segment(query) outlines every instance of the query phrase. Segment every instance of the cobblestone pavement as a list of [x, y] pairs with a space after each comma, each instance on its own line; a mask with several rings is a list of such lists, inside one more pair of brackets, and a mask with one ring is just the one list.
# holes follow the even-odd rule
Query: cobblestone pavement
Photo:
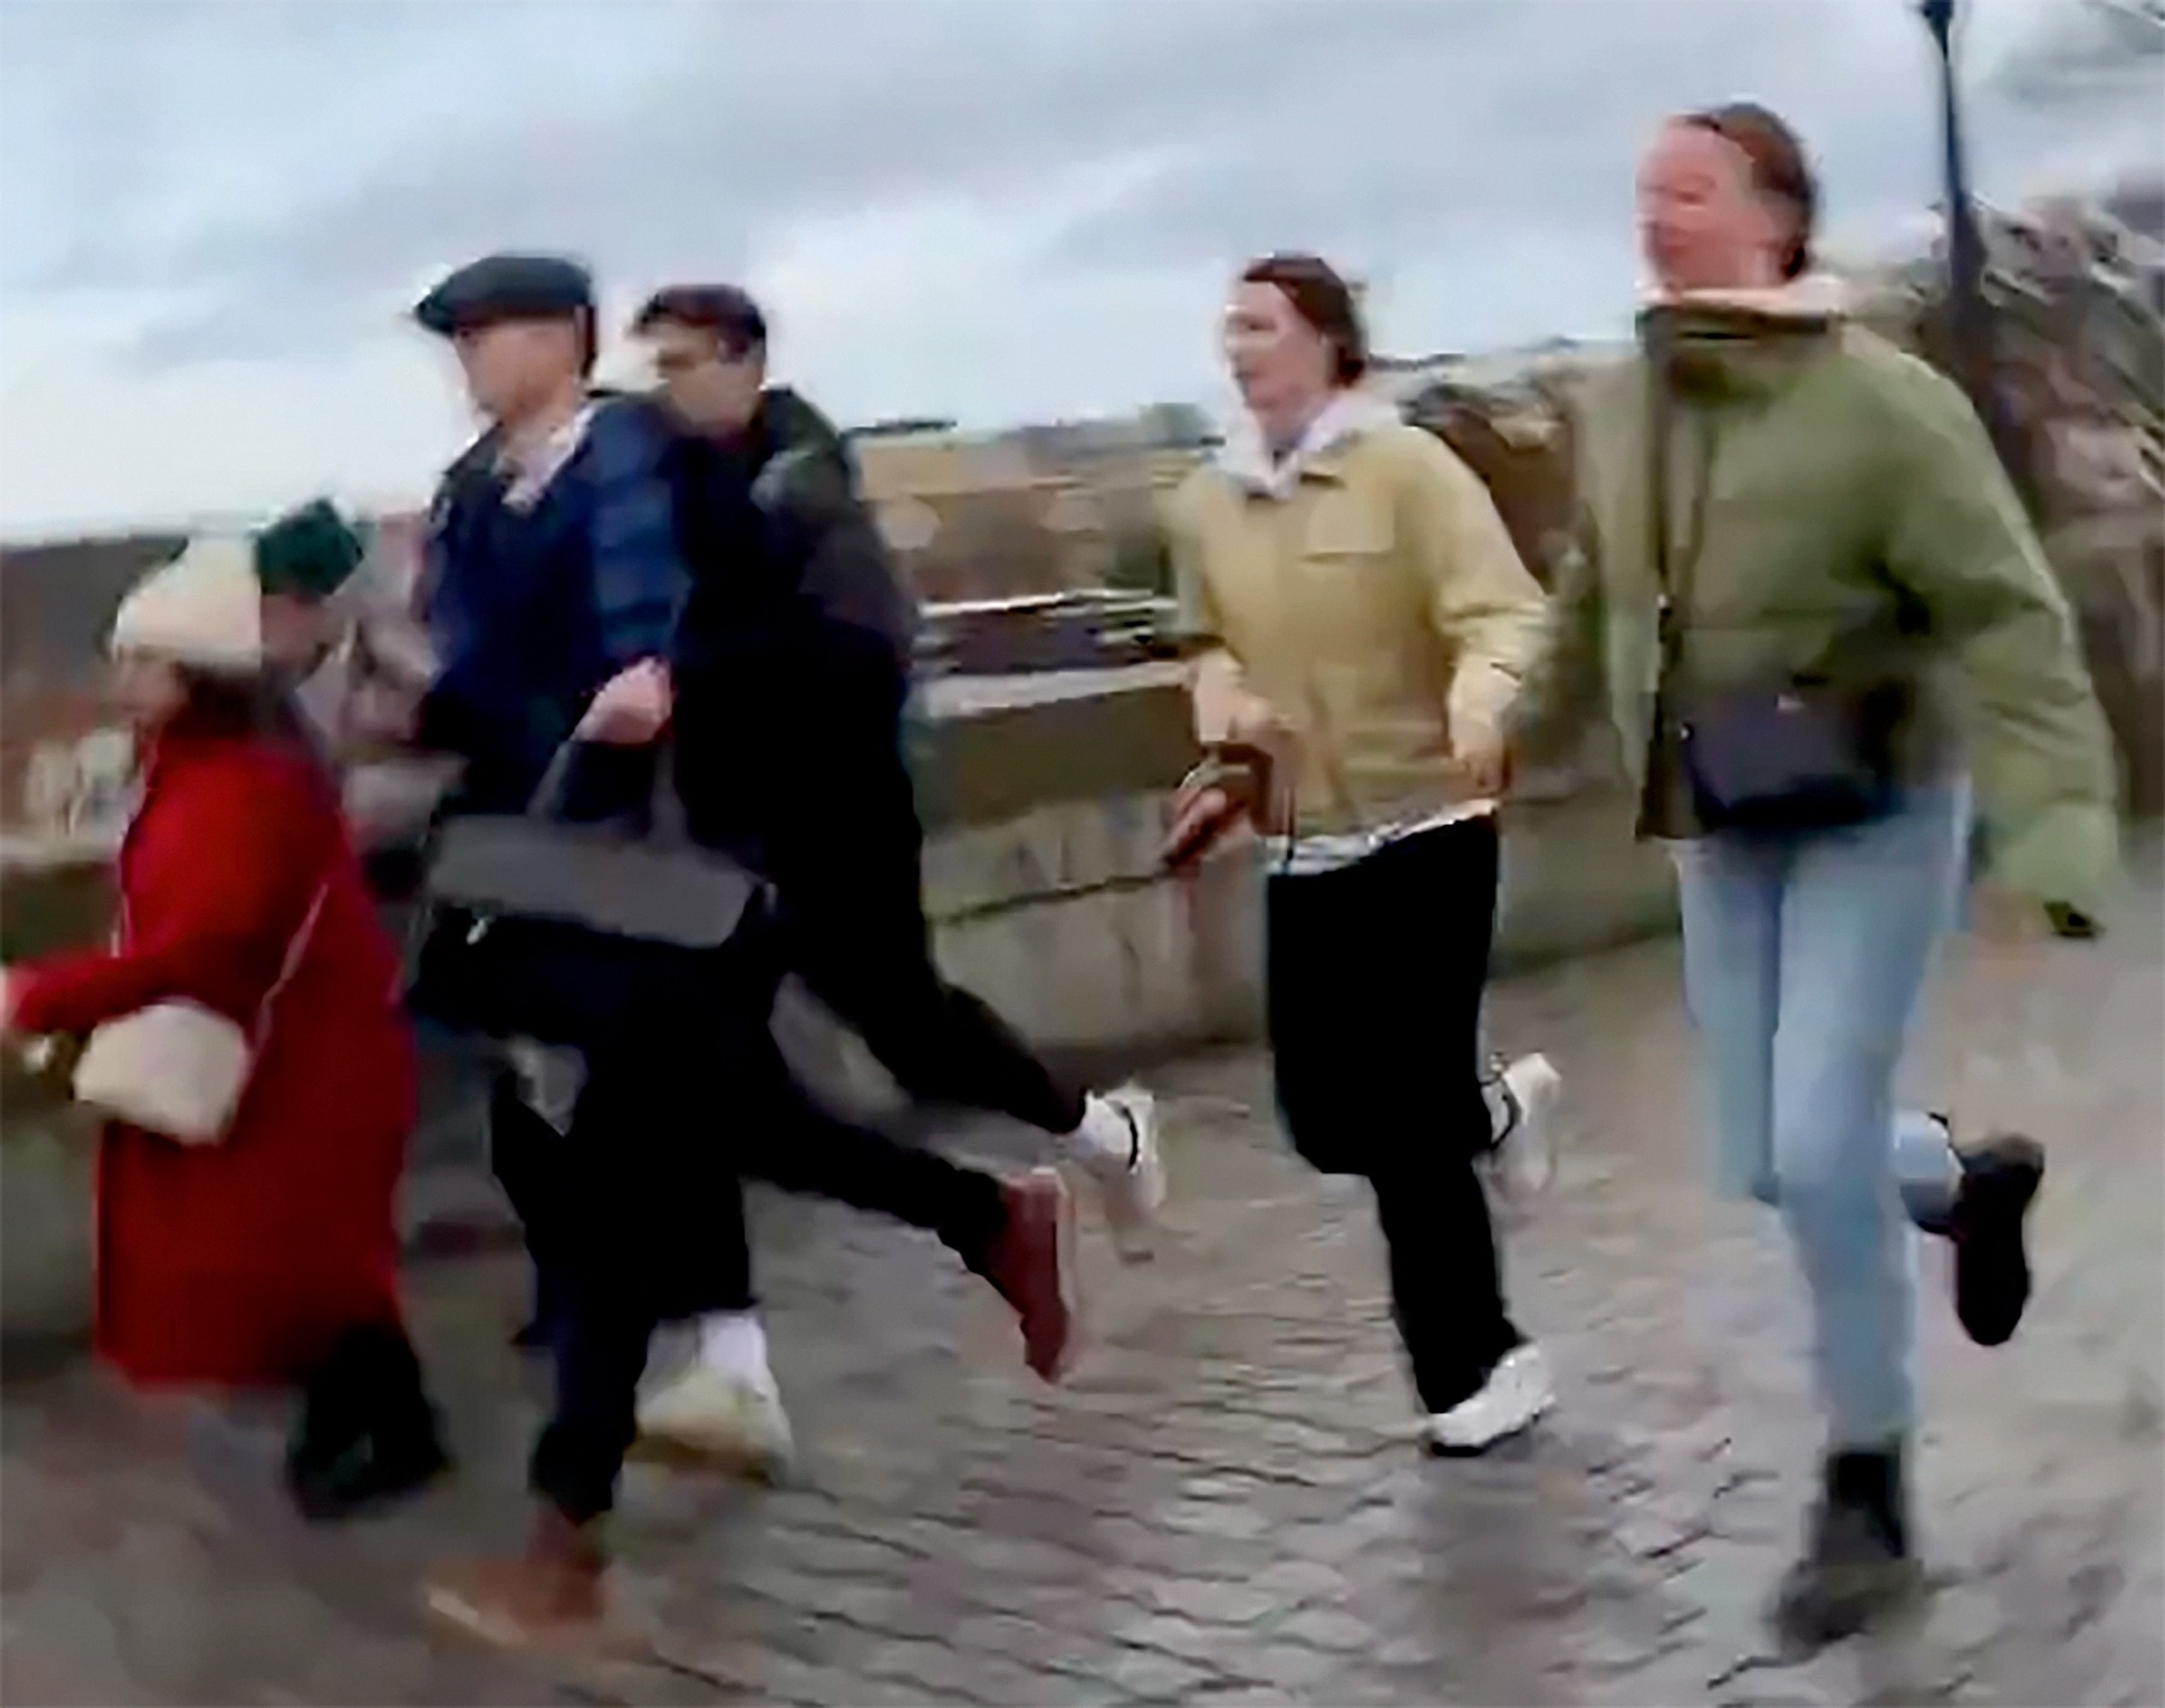
[[1946, 1306], [1943, 1253], [1926, 1252], [1920, 1521], [1938, 1591], [1911, 1627], [1788, 1669], [1767, 1653], [1757, 1608], [1794, 1541], [1816, 1442], [1801, 1361], [1801, 1306], [1779, 1238], [1752, 1210], [1709, 1202], [1695, 1168], [1672, 945], [1633, 950], [1503, 986], [1493, 1006], [1499, 1043], [1549, 1048], [1570, 1075], [1570, 1149], [1557, 1190], [1511, 1248], [1520, 1314], [1555, 1354], [1563, 1394], [1551, 1427], [1488, 1462], [1429, 1462], [1416, 1453], [1362, 1195], [1308, 1175], [1272, 1138], [1262, 1064], [1251, 1054], [1190, 1063], [1158, 1078], [1169, 1103], [1173, 1234], [1155, 1265], [1121, 1271], [1093, 1237], [1095, 1346], [1064, 1390], [1030, 1385], [997, 1309], [933, 1244], [819, 1204], [762, 1202], [759, 1236], [780, 1374], [794, 1406], [804, 1461], [794, 1487], [762, 1492], [635, 1472], [619, 1524], [624, 1588], [646, 1635], [623, 1659], [558, 1672], [430, 1645], [414, 1617], [414, 1578], [435, 1553], [513, 1537], [538, 1383], [502, 1345], [522, 1289], [508, 1257], [429, 1265], [413, 1279], [418, 1327], [451, 1411], [465, 1473], [421, 1508], [330, 1537], [303, 1532], [268, 1493], [274, 1434], [140, 1416], [77, 1372], [15, 1386], [4, 1397], [4, 1697], [8, 1702], [1380, 1702], [1484, 1704], [2165, 1703], [2160, 1379], [2165, 1214], [2159, 893], [2152, 857], [2141, 902], [2103, 943], [2046, 946], [2041, 975], [2016, 993], [1973, 971], [1954, 977], [1915, 1077], [1969, 1124], [2026, 1127], [2053, 1146], [2037, 1217], [2041, 1292], [2022, 1337], [1997, 1354], [1964, 1343]]

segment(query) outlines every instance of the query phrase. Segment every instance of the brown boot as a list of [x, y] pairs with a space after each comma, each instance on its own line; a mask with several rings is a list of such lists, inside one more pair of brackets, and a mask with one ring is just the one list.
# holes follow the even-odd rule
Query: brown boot
[[580, 1646], [599, 1638], [607, 1607], [603, 1580], [608, 1559], [590, 1526], [577, 1526], [555, 1508], [545, 1505], [537, 1511], [525, 1551], [519, 1558], [477, 1560], [446, 1566], [431, 1573], [424, 1584], [425, 1608], [431, 1620], [466, 1637], [504, 1649], [550, 1648]]
[[1057, 1170], [1046, 1167], [1003, 1180], [999, 1185], [1006, 1211], [1005, 1222], [985, 1260], [983, 1273], [1017, 1312], [1024, 1338], [1026, 1361], [1032, 1370], [1048, 1383], [1061, 1380], [1076, 1349], [1076, 1313], [1073, 1271], [1074, 1216], [1072, 1199]]

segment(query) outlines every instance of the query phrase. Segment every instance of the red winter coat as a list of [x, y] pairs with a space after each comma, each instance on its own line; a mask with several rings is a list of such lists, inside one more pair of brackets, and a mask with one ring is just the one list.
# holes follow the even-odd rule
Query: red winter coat
[[135, 1382], [250, 1385], [287, 1382], [302, 1374], [342, 1327], [398, 1319], [394, 1197], [414, 1112], [414, 1046], [396, 995], [397, 954], [377, 917], [331, 789], [306, 758], [260, 737], [167, 736], [146, 767], [144, 799], [119, 854], [123, 924], [114, 949], [64, 955], [13, 970], [16, 1028], [29, 1034], [76, 1035], [164, 999], [186, 997], [250, 1026], [319, 888], [324, 901], [294, 976], [277, 996], [233, 1127], [220, 1144], [193, 1148], [113, 1122], [101, 1142], [95, 1206], [96, 1343], [99, 1354]]

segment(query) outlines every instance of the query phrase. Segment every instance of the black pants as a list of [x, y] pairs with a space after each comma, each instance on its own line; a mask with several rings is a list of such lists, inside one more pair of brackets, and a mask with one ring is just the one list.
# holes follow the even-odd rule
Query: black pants
[[[519, 1222], [535, 1279], [530, 1332], [545, 1341], [569, 1310], [566, 1257], [560, 1232], [566, 1222], [563, 1151], [569, 1140], [524, 1101], [517, 1075], [508, 1069], [498, 1073], [492, 1086], [487, 1113], [489, 1154], [493, 1173]], [[754, 1301], [748, 1295], [742, 1301], [715, 1307], [719, 1309], [749, 1308]]]
[[577, 1523], [608, 1511], [635, 1427], [636, 1389], [658, 1323], [739, 1306], [749, 1295], [748, 1259], [740, 1222], [740, 1176], [760, 1177], [790, 1190], [816, 1194], [935, 1232], [973, 1269], [983, 1269], [1004, 1224], [1004, 1199], [994, 1178], [834, 1118], [811, 1104], [791, 1078], [768, 1030], [774, 980], [771, 975], [706, 1003], [678, 999], [645, 1016], [609, 1050], [598, 1052], [540, 1202], [550, 1220], [535, 1232], [563, 1312], [553, 1332], [557, 1401], [529, 1468], [531, 1487]]
[[[1012, 1029], [978, 998], [947, 984], [935, 966], [922, 897], [922, 831], [903, 740], [909, 683], [883, 642], [830, 624], [795, 654], [782, 682], [774, 658], [746, 661], [730, 680], [687, 682], [677, 713], [686, 806], [695, 831], [719, 845], [751, 845], [780, 893], [789, 965], [858, 1035], [915, 1101], [993, 1111], [1056, 1135], [1072, 1132], [1083, 1117], [1081, 1090], [1060, 1082]], [[746, 703], [745, 681], [767, 682], [769, 705]]]
[[1476, 1392], [1499, 1359], [1523, 1340], [1506, 1311], [1488, 1205], [1474, 1161], [1490, 1140], [1491, 1120], [1480, 1083], [1479, 1022], [1494, 920], [1499, 848], [1493, 819], [1483, 817], [1407, 837], [1349, 866], [1321, 873], [1274, 875], [1267, 886], [1267, 1012], [1278, 1104], [1293, 1144], [1322, 1171], [1364, 1175], [1372, 1184], [1388, 1248], [1394, 1314], [1423, 1406], [1442, 1412]]
[[1078, 1090], [1061, 1085], [1013, 1029], [976, 996], [946, 983], [934, 962], [921, 894], [920, 837], [914, 812], [905, 807], [887, 827], [865, 826], [846, 868], [793, 873], [795, 881], [783, 890], [793, 965], [815, 994], [853, 1028], [903, 1090], [916, 1102], [989, 1110], [1055, 1135], [1071, 1133], [1082, 1120], [1085, 1102]]

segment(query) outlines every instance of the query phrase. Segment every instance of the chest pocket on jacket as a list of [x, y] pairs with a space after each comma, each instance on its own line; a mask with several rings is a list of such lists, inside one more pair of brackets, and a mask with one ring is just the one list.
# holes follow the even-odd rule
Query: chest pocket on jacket
[[1362, 503], [1353, 493], [1342, 487], [1330, 487], [1319, 493], [1309, 516], [1303, 544], [1305, 557], [1321, 564], [1350, 565], [1386, 556], [1395, 543], [1393, 520], [1388, 511], [1372, 503]]

